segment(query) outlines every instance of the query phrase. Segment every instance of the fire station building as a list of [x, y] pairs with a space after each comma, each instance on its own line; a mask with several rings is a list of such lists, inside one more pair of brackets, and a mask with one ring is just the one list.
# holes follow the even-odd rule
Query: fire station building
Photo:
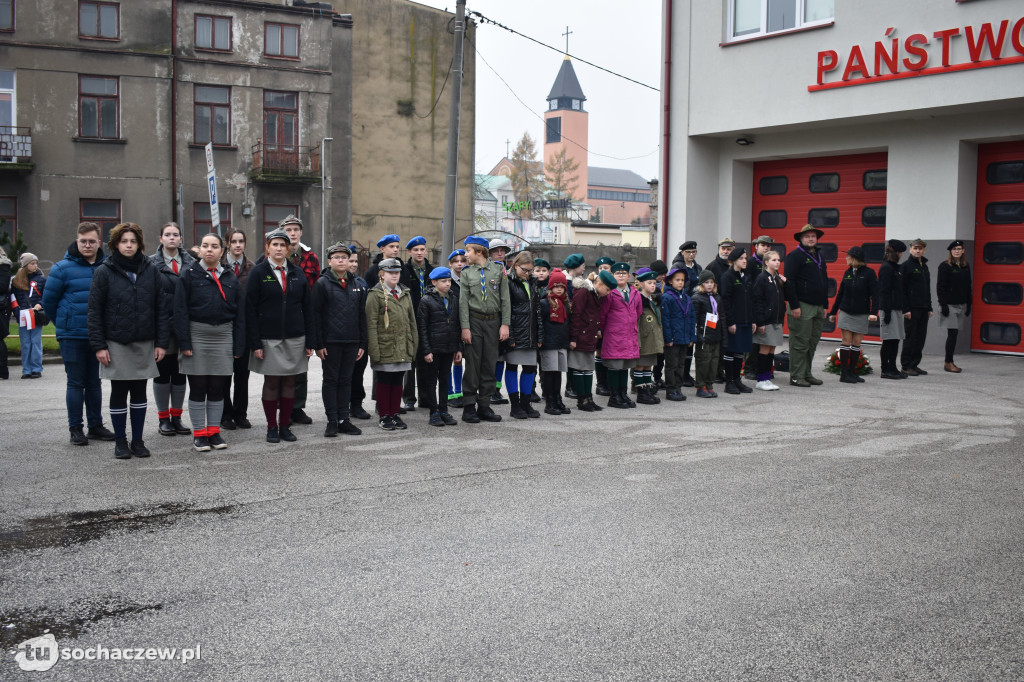
[[[863, 246], [874, 268], [881, 262], [886, 239], [925, 239], [933, 285], [950, 240], [964, 240], [974, 276], [974, 300], [969, 332], [960, 334], [963, 350], [1024, 355], [1024, 6], [1017, 0], [726, 0], [717, 2], [665, 1], [661, 196], [662, 253], [670, 259], [684, 240], [698, 240], [698, 262], [705, 264], [715, 258], [717, 240], [728, 235], [742, 244], [761, 234], [770, 235], [786, 250], [794, 247], [793, 233], [809, 222], [827, 233], [821, 241], [834, 281], [844, 272], [843, 251], [854, 245]], [[929, 333], [930, 345], [942, 342], [939, 334]]]

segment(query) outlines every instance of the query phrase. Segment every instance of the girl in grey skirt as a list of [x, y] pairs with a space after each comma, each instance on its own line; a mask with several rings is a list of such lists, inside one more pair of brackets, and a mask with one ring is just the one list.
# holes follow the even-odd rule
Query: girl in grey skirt
[[239, 280], [220, 260], [224, 252], [224, 242], [218, 234], [212, 233], [203, 236], [199, 249], [201, 259], [182, 272], [177, 282], [175, 296], [174, 325], [180, 351], [180, 371], [188, 377], [190, 390], [188, 408], [193, 434], [193, 445], [196, 451], [203, 452], [228, 447], [219, 432], [224, 404], [224, 393], [234, 369], [234, 360], [244, 353], [244, 316], [242, 295]]
[[[158, 375], [156, 364], [164, 357], [170, 334], [170, 312], [167, 308], [167, 299], [161, 294], [158, 270], [144, 255], [144, 240], [141, 228], [133, 223], [120, 223], [112, 229], [108, 245], [111, 255], [97, 269], [91, 284], [88, 305], [88, 324], [89, 342], [100, 365], [100, 377], [111, 380], [110, 413], [115, 435], [115, 458], [150, 457], [142, 437], [147, 409], [146, 391], [148, 379]], [[127, 442], [126, 429], [129, 413], [131, 418], [132, 442]], [[131, 397], [130, 411], [128, 403], [129, 393]]]
[[783, 323], [786, 312], [786, 303], [783, 289], [784, 277], [779, 274], [781, 259], [778, 252], [768, 251], [763, 258], [764, 268], [753, 284], [752, 301], [754, 322], [757, 326], [753, 339], [759, 346], [756, 364], [757, 389], [767, 391], [779, 390], [779, 386], [771, 381], [775, 348], [783, 342]]
[[970, 268], [964, 255], [965, 247], [963, 241], [955, 240], [946, 247], [949, 252], [947, 260], [939, 264], [936, 291], [940, 307], [939, 328], [947, 330], [944, 370], [953, 373], [959, 373], [963, 370], [954, 364], [954, 354], [958, 338], [958, 333], [965, 319], [971, 315], [972, 295], [972, 284]]
[[861, 383], [865, 381], [858, 376], [856, 368], [861, 355], [860, 344], [870, 321], [877, 321], [878, 303], [878, 285], [877, 278], [873, 270], [865, 265], [866, 256], [862, 247], [854, 246], [847, 251], [846, 262], [849, 267], [845, 272], [828, 318], [831, 321], [835, 321], [838, 313], [838, 323], [842, 336], [842, 344], [839, 350], [841, 365], [840, 381], [844, 383]]
[[566, 407], [561, 397], [561, 375], [568, 370], [567, 358], [570, 345], [570, 313], [565, 274], [556, 268], [549, 276], [546, 296], [540, 300], [537, 310], [538, 347], [542, 376], [542, 384], [543, 394], [546, 402], [545, 413], [552, 415], [570, 414], [571, 410]]

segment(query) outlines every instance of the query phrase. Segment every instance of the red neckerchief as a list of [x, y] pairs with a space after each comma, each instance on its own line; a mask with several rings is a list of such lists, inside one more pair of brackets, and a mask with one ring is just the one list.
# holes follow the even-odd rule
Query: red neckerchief
[[566, 322], [567, 317], [567, 311], [566, 294], [557, 295], [549, 291], [548, 298], [550, 309], [549, 319], [553, 322], [561, 324]]

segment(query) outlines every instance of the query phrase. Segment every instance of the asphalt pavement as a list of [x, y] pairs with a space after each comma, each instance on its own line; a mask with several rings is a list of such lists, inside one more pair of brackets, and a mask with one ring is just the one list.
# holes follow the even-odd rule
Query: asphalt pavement
[[[323, 439], [319, 362], [311, 364], [310, 426], [296, 426], [297, 443], [266, 444], [258, 401], [260, 377], [252, 377], [252, 430], [225, 432], [228, 450], [198, 454], [187, 437], [160, 437], [152, 404], [146, 439], [152, 458], [116, 461], [110, 444], [68, 445], [62, 367], [48, 364], [41, 380], [0, 382], [0, 678], [71, 680], [260, 680], [305, 679], [404, 680], [1024, 679], [1024, 395], [1021, 358], [974, 354], [957, 357], [964, 374], [943, 373], [940, 358], [925, 358], [926, 377], [848, 385], [819, 370], [824, 386], [698, 400], [689, 390], [687, 402], [519, 421], [507, 417], [497, 425], [428, 426], [422, 409], [407, 415], [408, 432], [385, 432], [365, 420], [363, 435]], [[35, 658], [18, 644], [52, 634], [59, 660], [47, 672], [22, 672]], [[73, 660], [117, 649], [119, 656], [172, 647], [178, 660]]]

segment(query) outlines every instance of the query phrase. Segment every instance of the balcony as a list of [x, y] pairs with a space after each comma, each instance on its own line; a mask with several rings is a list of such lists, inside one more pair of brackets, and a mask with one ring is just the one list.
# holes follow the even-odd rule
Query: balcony
[[0, 174], [25, 174], [33, 172], [34, 166], [31, 160], [31, 151], [32, 145], [31, 128], [27, 127], [0, 126]]
[[313, 184], [320, 181], [321, 175], [320, 145], [304, 146], [269, 144], [259, 140], [252, 148], [253, 165], [249, 175], [252, 182], [274, 184]]

